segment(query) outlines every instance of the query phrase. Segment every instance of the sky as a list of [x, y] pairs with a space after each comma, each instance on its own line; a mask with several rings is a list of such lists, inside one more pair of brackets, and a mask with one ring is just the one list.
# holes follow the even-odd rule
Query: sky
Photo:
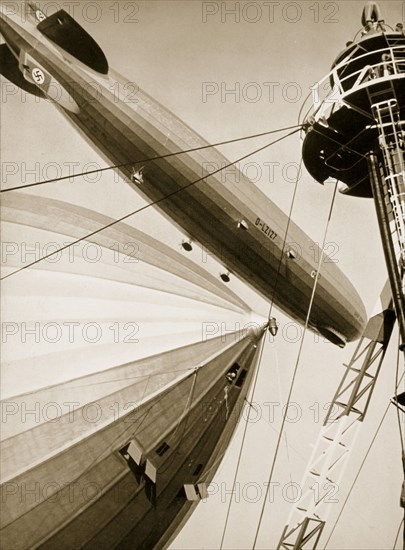
[[[151, 95], [212, 143], [297, 124], [299, 111], [313, 84], [327, 73], [335, 57], [358, 32], [363, 2], [351, 1], [325, 2], [210, 2], [169, 0], [141, 2], [60, 2], [99, 43], [108, 58], [110, 66]], [[249, 423], [242, 456], [236, 496], [232, 506], [223, 548], [248, 548], [252, 546], [281, 420], [280, 405], [271, 418], [266, 403], [285, 403], [300, 344], [288, 330], [289, 319], [278, 311], [279, 337], [265, 347], [256, 394], [252, 397], [260, 413], [257, 421]], [[288, 422], [272, 480], [280, 484], [275, 490], [273, 502], [267, 503], [257, 548], [275, 548], [291, 507], [282, 490], [290, 480], [300, 482], [322, 422], [324, 407], [332, 398], [343, 371], [342, 364], [351, 358], [353, 344], [342, 350], [307, 333], [292, 398], [301, 412], [296, 422]], [[1, 108], [2, 184], [6, 187], [53, 176], [53, 170], [67, 172], [70, 162], [82, 168], [93, 162], [105, 167], [105, 161], [79, 136], [52, 104], [19, 93], [5, 94], [3, 79]], [[334, 550], [392, 549], [401, 517], [399, 498], [401, 483], [400, 447], [395, 412], [391, 406], [327, 548]], [[360, 293], [369, 314], [387, 277], [372, 201], [338, 195], [327, 237], [328, 250]], [[200, 505], [171, 546], [172, 550], [219, 548], [244, 426], [242, 422], [214, 481], [212, 496]], [[297, 134], [255, 156], [238, 166], [285, 212], [289, 210], [302, 146]], [[134, 192], [108, 172], [94, 182], [87, 178], [37, 187], [29, 193], [66, 200], [118, 217], [126, 213]], [[339, 489], [338, 503], [332, 506], [326, 533], [331, 529], [394, 391], [396, 345], [390, 346], [368, 414]], [[322, 243], [333, 185], [319, 186], [303, 169], [291, 218], [318, 243]], [[152, 223], [148, 212], [130, 222], [175, 247], [178, 233], [156, 214]], [[267, 315], [268, 304], [233, 276], [230, 286], [260, 314]], [[266, 138], [239, 142], [220, 149], [230, 160], [236, 159], [266, 143]], [[404, 19], [405, 3], [382, 2], [383, 16], [393, 26]], [[15, 175], [4, 174], [4, 164], [19, 166]], [[42, 2], [42, 9], [53, 11], [56, 3]], [[206, 267], [215, 273], [218, 268], [214, 262]], [[261, 499], [255, 503], [256, 490]]]

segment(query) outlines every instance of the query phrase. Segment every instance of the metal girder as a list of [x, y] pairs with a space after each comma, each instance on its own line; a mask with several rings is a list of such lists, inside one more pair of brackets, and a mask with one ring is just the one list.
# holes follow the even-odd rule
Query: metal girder
[[336, 392], [324, 421], [324, 425], [345, 415], [354, 414], [358, 416], [357, 420], [363, 421], [367, 411], [374, 388], [391, 334], [395, 320], [395, 315], [390, 302], [388, 307], [376, 317], [372, 317], [367, 325], [363, 336], [360, 340], [349, 363], [345, 365], [346, 370]]
[[331, 504], [338, 502], [333, 498], [343, 474], [360, 426], [365, 417], [392, 332], [396, 317], [393, 309], [390, 289], [388, 281], [380, 296], [380, 300], [376, 307], [376, 312], [369, 321], [349, 363], [345, 365], [346, 369], [329, 409], [315, 445], [301, 484], [301, 498], [294, 506], [276, 549], [311, 550], [316, 549], [327, 519]]
[[288, 526], [285, 526], [282, 537], [282, 543], [281, 540], [278, 549], [297, 550], [309, 542], [311, 542], [312, 546], [306, 546], [307, 550], [315, 549], [324, 528], [325, 522], [315, 519], [305, 518], [303, 522], [295, 527], [289, 529]]
[[404, 299], [405, 279], [404, 275], [405, 257], [405, 171], [404, 148], [405, 121], [401, 120], [400, 107], [393, 91], [389, 98], [371, 105], [372, 114], [376, 122], [379, 136], [378, 141], [378, 146], [368, 154], [367, 159], [370, 179], [387, 267], [396, 314], [398, 321], [401, 338], [400, 350], [405, 351], [405, 303]]

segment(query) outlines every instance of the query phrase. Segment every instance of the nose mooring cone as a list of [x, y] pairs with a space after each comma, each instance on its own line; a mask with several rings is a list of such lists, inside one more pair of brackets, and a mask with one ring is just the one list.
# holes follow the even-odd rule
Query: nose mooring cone
[[271, 317], [269, 321], [268, 329], [272, 336], [276, 336], [278, 331], [278, 326], [276, 318], [272, 317]]

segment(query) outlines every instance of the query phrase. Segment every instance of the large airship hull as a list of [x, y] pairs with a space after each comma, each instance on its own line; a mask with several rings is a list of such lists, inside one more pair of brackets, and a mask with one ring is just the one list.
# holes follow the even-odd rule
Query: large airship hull
[[[289, 225], [287, 216], [238, 170], [233, 169], [231, 174], [217, 170], [231, 163], [213, 148], [181, 154], [176, 153], [195, 148], [204, 148], [209, 144], [174, 115], [137, 87], [134, 97], [134, 88], [107, 67], [104, 55], [82, 28], [82, 47], [91, 49], [95, 61], [70, 49], [65, 35], [76, 36], [78, 24], [62, 10], [40, 22], [32, 15], [22, 24], [15, 15], [2, 14], [1, 31], [27, 83], [36, 85], [39, 94], [52, 97], [68, 118], [93, 145], [119, 169], [125, 179], [159, 208], [190, 237], [198, 242], [222, 262], [227, 271], [235, 273], [268, 300], [272, 301], [300, 323], [305, 322], [317, 271], [320, 251], [313, 241], [291, 221]], [[366, 315], [362, 301], [353, 286], [332, 260], [325, 257], [312, 306], [309, 326], [340, 346], [357, 338], [364, 327]]]
[[[34, 548], [155, 548], [166, 544], [205, 495], [236, 427], [257, 368], [266, 330], [264, 321], [255, 322], [248, 305], [218, 279], [177, 250], [122, 222], [78, 246], [71, 256], [67, 250], [54, 262], [41, 262], [4, 281], [2, 307], [2, 353], [1, 510], [0, 533], [3, 550]], [[113, 220], [98, 212], [47, 198], [10, 192], [2, 203], [2, 231], [6, 242], [25, 243], [29, 249], [74, 238]], [[98, 248], [101, 259], [96, 263], [86, 262], [85, 250], [90, 246]], [[10, 254], [3, 273], [15, 271], [21, 260], [18, 254]], [[129, 242], [138, 244], [136, 260], [123, 247]], [[208, 319], [208, 326], [227, 326], [225, 333], [203, 331]]]

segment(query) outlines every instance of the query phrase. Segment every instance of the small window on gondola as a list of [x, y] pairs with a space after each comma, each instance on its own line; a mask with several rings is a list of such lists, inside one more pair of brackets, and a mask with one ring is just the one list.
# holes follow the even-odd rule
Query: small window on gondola
[[238, 363], [234, 363], [230, 369], [228, 371], [225, 377], [227, 381], [231, 384], [233, 383], [236, 378], [237, 374], [240, 369], [240, 365]]
[[130, 448], [131, 442], [122, 448], [118, 450], [119, 453], [123, 458], [126, 461], [127, 465], [134, 475], [138, 485], [141, 481], [142, 476], [144, 472], [144, 463], [137, 463], [132, 455]]
[[127, 461], [131, 458], [128, 452], [129, 443], [126, 445], [121, 449], [119, 449], [119, 452], [123, 458]]
[[160, 456], [163, 456], [167, 451], [170, 447], [166, 442], [162, 442], [156, 450], [155, 452]]

